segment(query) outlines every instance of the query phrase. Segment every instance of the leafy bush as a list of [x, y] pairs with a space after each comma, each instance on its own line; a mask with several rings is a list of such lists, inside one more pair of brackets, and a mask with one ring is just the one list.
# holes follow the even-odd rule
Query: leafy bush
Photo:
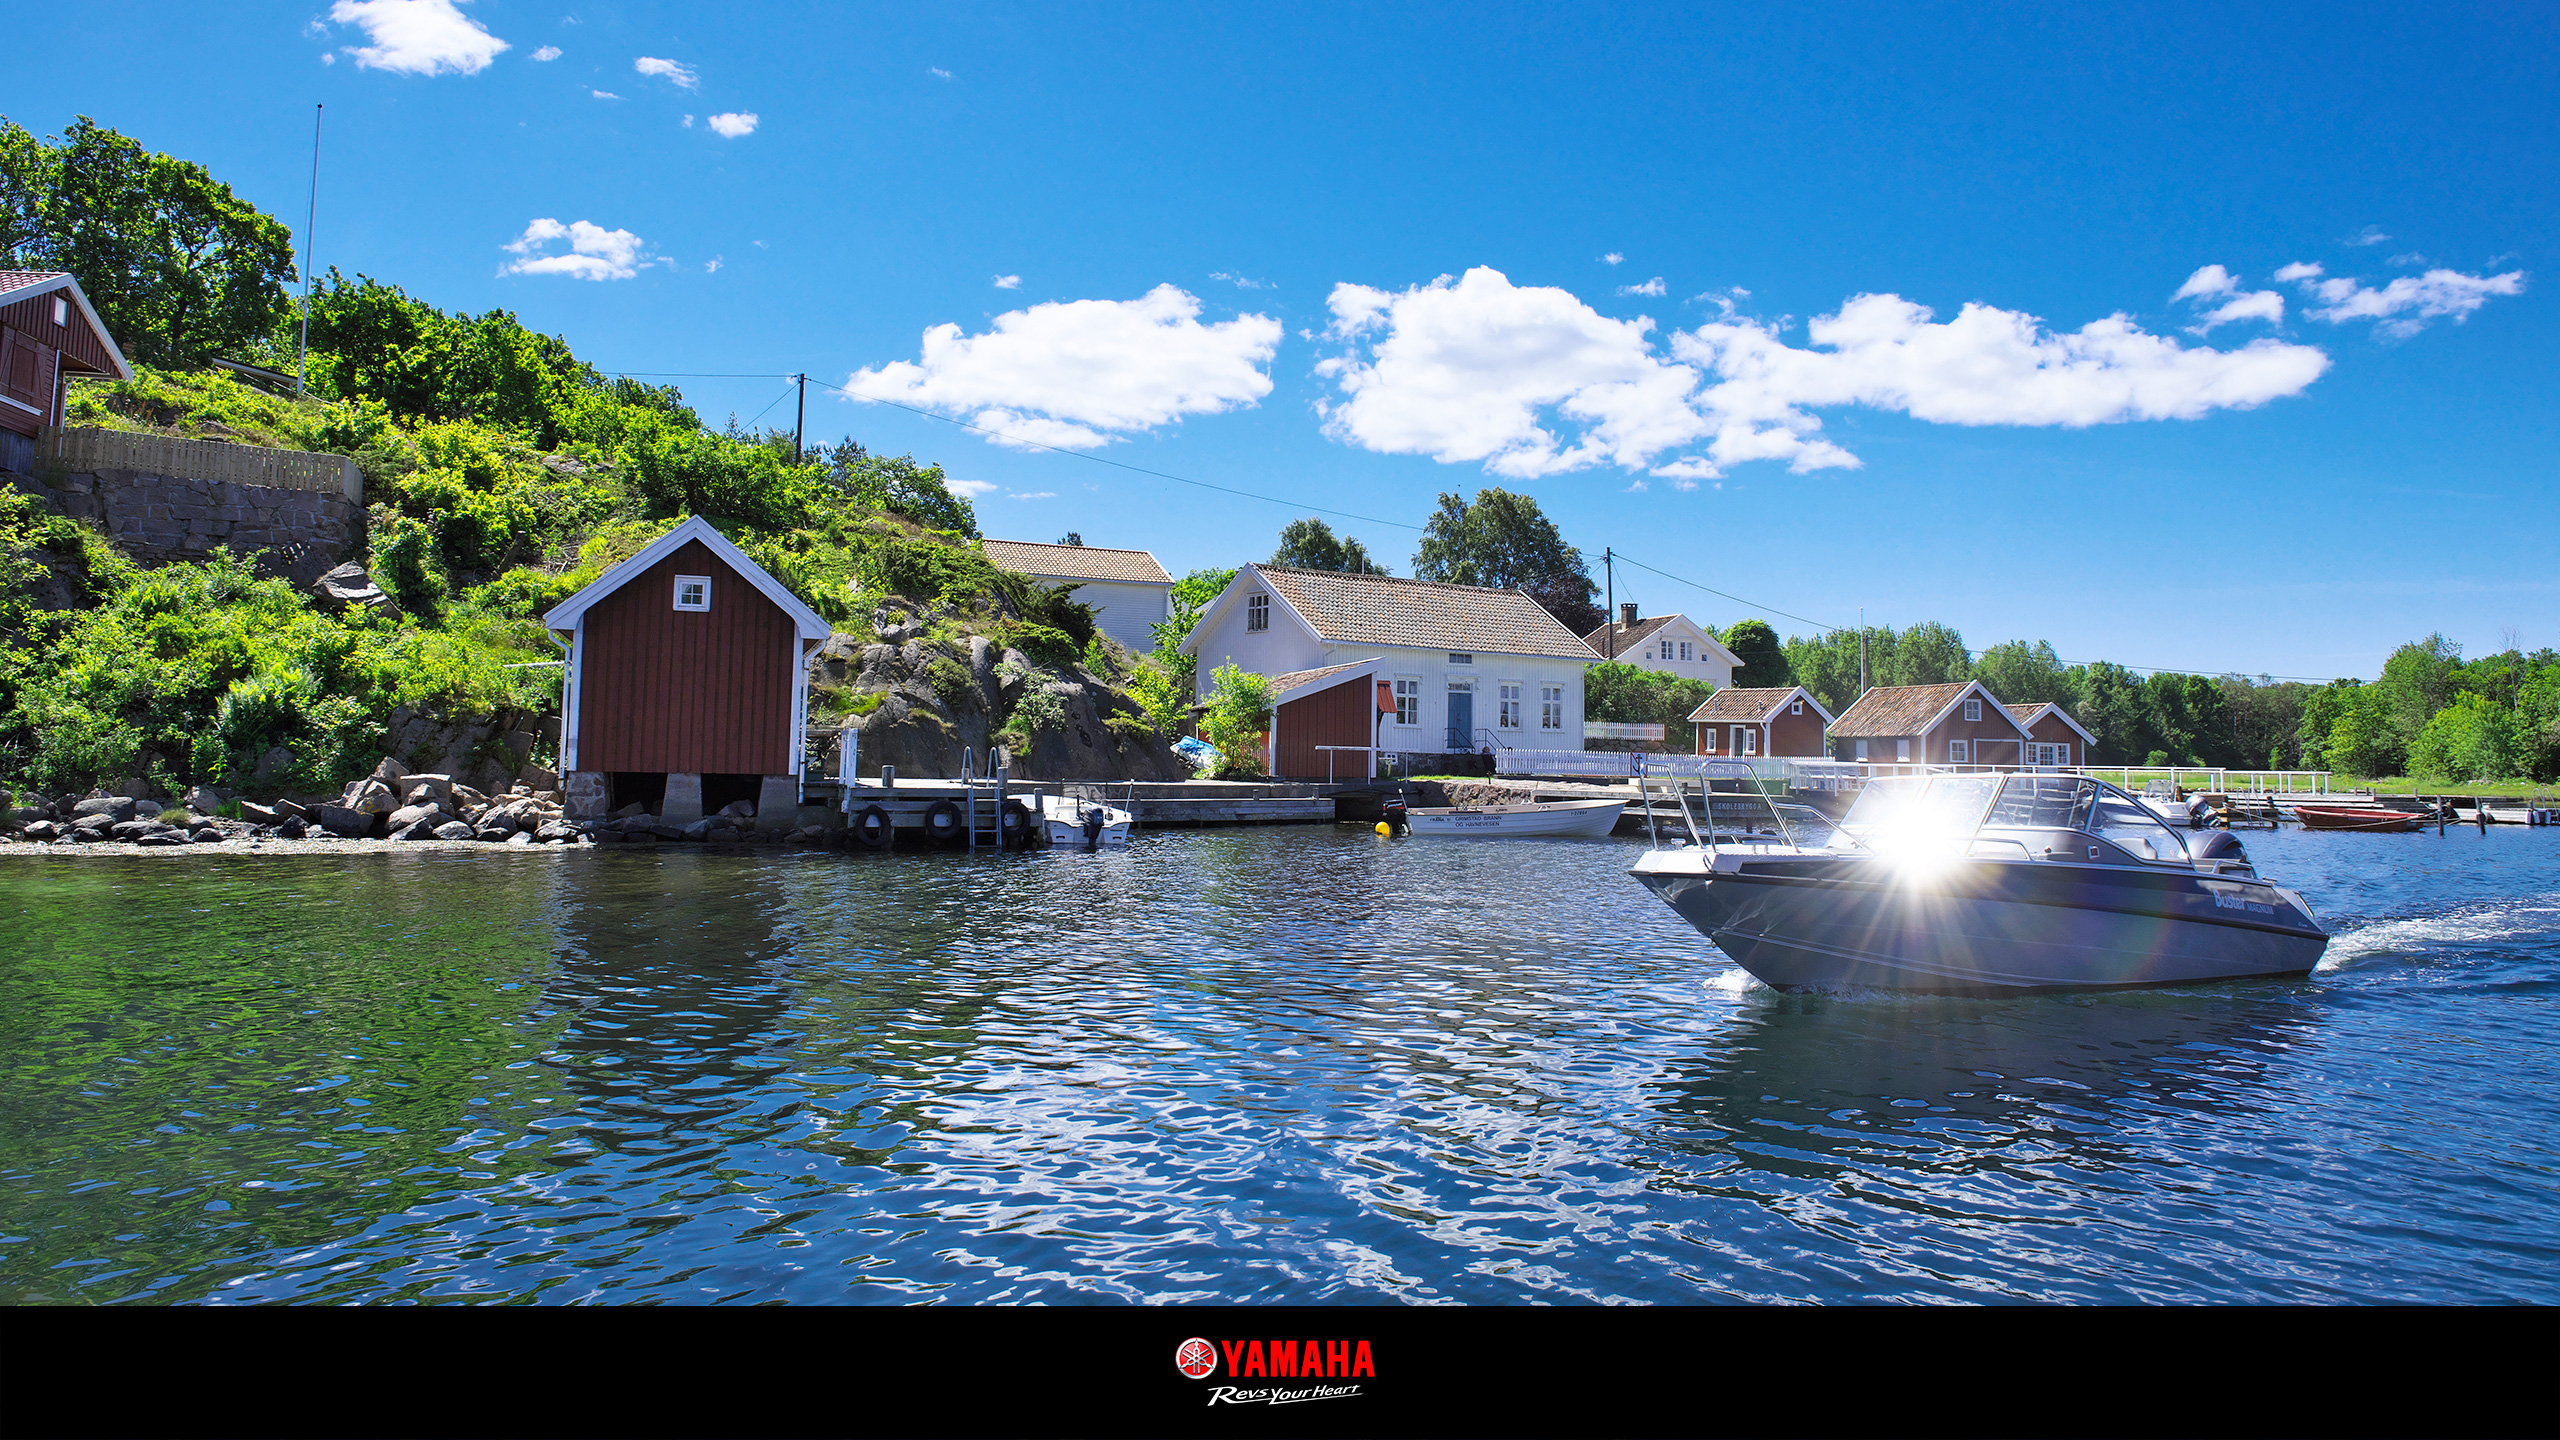
[[1274, 708], [1271, 680], [1228, 663], [1214, 671], [1203, 722], [1205, 737], [1226, 759], [1220, 775], [1258, 775], [1263, 773], [1263, 744]]

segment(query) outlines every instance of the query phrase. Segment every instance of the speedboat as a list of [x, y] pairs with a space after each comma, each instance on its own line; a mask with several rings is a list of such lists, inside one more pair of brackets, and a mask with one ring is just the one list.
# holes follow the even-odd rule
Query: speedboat
[[1090, 799], [1044, 794], [1039, 796], [1042, 825], [1049, 843], [1054, 846], [1070, 846], [1093, 850], [1104, 848], [1126, 848], [1133, 818], [1131, 811]]
[[1863, 988], [1962, 993], [2125, 987], [2306, 974], [2329, 942], [2301, 895], [2259, 878], [2239, 840], [2228, 831], [2179, 832], [2122, 789], [2083, 776], [1943, 774], [1871, 781], [1836, 823], [1810, 807], [1770, 801], [1776, 837], [1721, 844], [1714, 835], [1648, 851], [1629, 871], [1752, 975], [1781, 990]]
[[2163, 778], [2155, 778], [2148, 782], [2140, 799], [2142, 805], [2169, 825], [2193, 827], [2200, 801], [2189, 799], [2175, 781]]
[[1560, 837], [1591, 838], [1608, 836], [1620, 818], [1628, 802], [1610, 799], [1504, 805], [1408, 808], [1403, 813], [1412, 835], [1495, 837]]

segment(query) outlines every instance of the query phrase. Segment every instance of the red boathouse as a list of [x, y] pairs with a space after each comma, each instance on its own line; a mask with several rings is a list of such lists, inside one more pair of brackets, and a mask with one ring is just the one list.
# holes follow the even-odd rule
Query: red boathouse
[[561, 762], [570, 819], [601, 818], [637, 801], [669, 823], [685, 824], [745, 799], [767, 829], [796, 823], [807, 689], [806, 656], [832, 633], [825, 621], [700, 517], [694, 516], [548, 613], [543, 621], [567, 651]]

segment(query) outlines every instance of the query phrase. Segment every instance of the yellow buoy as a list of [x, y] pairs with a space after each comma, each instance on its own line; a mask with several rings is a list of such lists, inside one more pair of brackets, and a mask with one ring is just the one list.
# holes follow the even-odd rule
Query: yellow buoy
[[1392, 832], [1391, 827], [1387, 822], [1379, 822], [1375, 827], [1376, 833], [1382, 836], [1391, 836]]

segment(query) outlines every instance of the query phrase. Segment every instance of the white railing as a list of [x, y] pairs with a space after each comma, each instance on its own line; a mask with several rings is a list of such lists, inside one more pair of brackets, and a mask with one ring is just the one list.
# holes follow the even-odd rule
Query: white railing
[[2216, 767], [2134, 766], [2076, 766], [2076, 772], [2115, 779], [2121, 787], [2136, 794], [2150, 779], [2169, 779], [2182, 790], [2232, 794], [2304, 794], [2321, 795], [2331, 793], [2332, 771], [2231, 770]]
[[85, 427], [47, 427], [36, 445], [39, 465], [70, 474], [110, 470], [274, 488], [339, 493], [361, 504], [363, 496], [361, 473], [349, 457]]

